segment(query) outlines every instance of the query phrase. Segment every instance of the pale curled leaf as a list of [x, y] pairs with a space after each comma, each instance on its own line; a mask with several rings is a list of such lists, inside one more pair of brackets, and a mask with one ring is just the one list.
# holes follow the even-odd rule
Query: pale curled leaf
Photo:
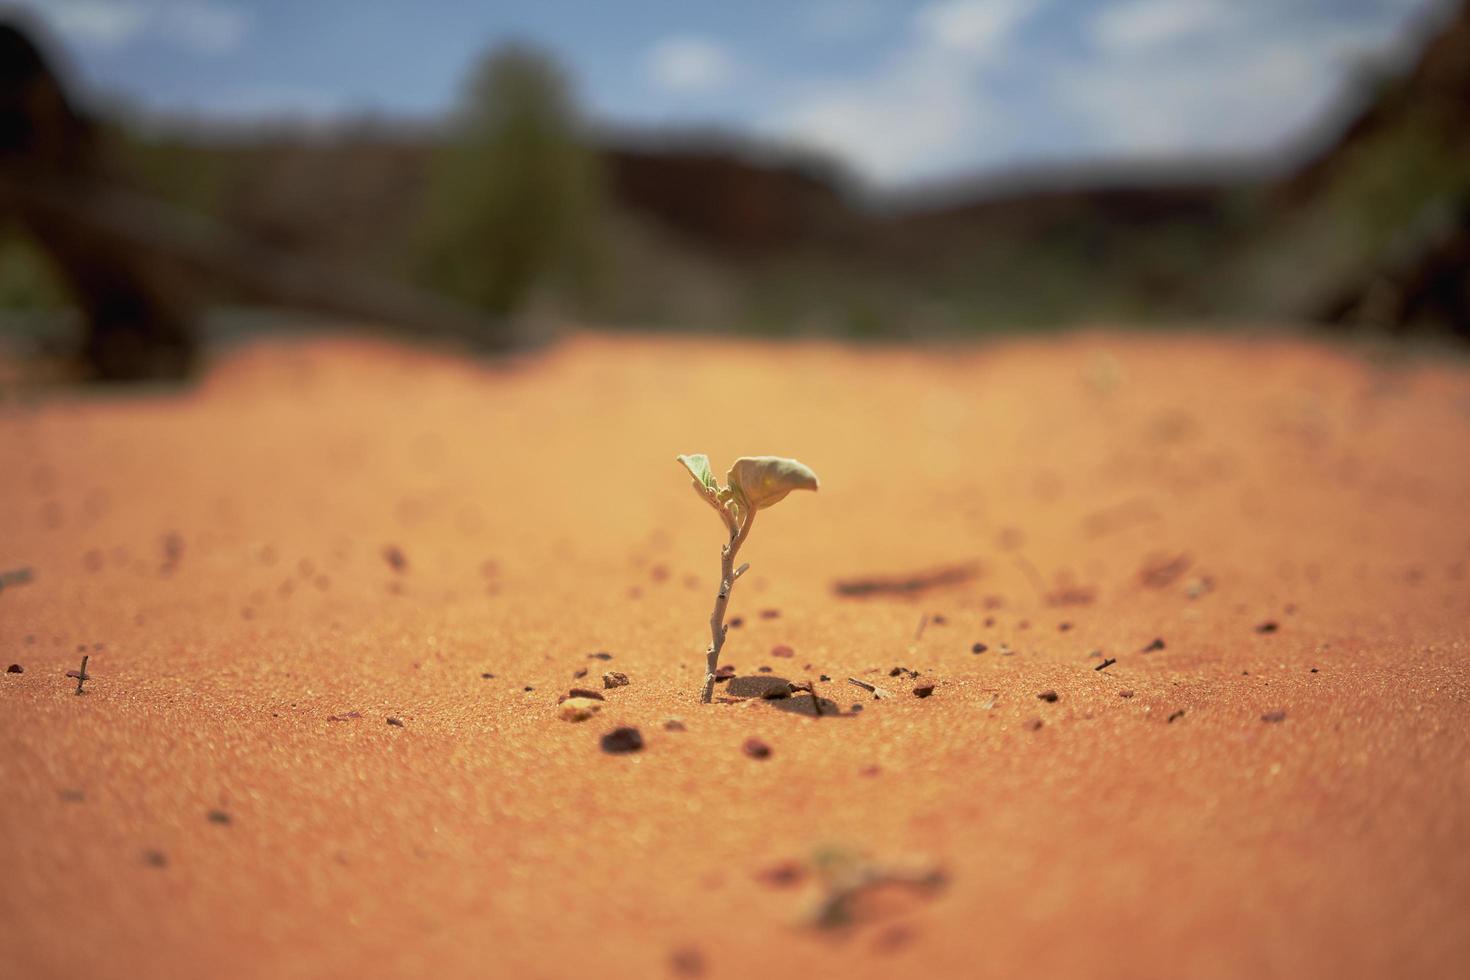
[[727, 480], [732, 490], [752, 509], [756, 510], [768, 507], [785, 498], [792, 490], [803, 489], [816, 491], [819, 486], [818, 478], [810, 468], [793, 459], [769, 456], [738, 458], [727, 473]]
[[704, 454], [679, 455], [676, 460], [686, 468], [697, 483], [710, 490], [717, 490], [718, 488], [708, 457]]

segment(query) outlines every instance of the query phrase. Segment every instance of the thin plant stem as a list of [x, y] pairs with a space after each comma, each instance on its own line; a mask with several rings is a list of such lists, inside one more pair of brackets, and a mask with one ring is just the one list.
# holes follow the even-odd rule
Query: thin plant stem
[[721, 550], [721, 567], [720, 584], [710, 622], [712, 640], [707, 652], [707, 670], [701, 703], [711, 704], [720, 654], [728, 629], [724, 621], [730, 594], [734, 583], [744, 572], [746, 565], [737, 570], [734, 566], [734, 561], [750, 530], [756, 514], [756, 509], [749, 509], [737, 530], [731, 521], [731, 539]]

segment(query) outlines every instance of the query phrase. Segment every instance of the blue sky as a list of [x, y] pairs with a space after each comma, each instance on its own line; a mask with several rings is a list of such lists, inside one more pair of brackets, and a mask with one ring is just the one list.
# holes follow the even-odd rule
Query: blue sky
[[89, 89], [153, 110], [236, 119], [288, 116], [315, 121], [363, 113], [429, 118], [451, 105], [475, 56], [497, 41], [516, 39], [541, 45], [563, 64], [591, 118], [618, 125], [714, 125], [829, 150], [874, 184], [890, 186], [1017, 166], [1272, 151], [1324, 116], [1363, 64], [1412, 49], [1443, 0], [732, 0], [718, 4], [664, 0], [497, 2], [430, 0], [0, 0], [39, 16]]

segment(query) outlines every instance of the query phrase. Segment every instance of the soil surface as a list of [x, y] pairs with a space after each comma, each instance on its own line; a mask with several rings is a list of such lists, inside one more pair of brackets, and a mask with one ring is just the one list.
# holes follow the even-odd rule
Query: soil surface
[[[1299, 340], [1088, 334], [943, 351], [584, 336], [525, 361], [493, 367], [356, 340], [268, 341], [225, 355], [193, 391], [56, 394], [0, 407], [0, 667], [0, 758], [0, 972], [11, 977], [503, 976], [508, 977], [1467, 977], [1470, 963], [1470, 372], [1462, 363], [1378, 363]], [[720, 474], [736, 454], [794, 455], [819, 472], [823, 486], [763, 512], [746, 544], [716, 705], [697, 705], [723, 531], [673, 457], [708, 452]]]

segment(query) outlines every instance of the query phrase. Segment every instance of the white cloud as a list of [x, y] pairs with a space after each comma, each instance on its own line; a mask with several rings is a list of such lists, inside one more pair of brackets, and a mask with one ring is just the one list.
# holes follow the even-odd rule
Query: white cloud
[[880, 182], [934, 175], [956, 166], [973, 140], [998, 120], [994, 104], [984, 91], [982, 73], [1006, 60], [1006, 47], [1026, 18], [1040, 6], [1040, 0], [940, 0], [921, 7], [914, 16], [908, 37], [868, 77], [822, 83], [810, 87], [768, 121], [768, 128], [785, 137], [833, 153]]
[[78, 45], [101, 48], [115, 48], [146, 40], [157, 40], [203, 54], [220, 54], [236, 49], [249, 34], [252, 24], [250, 12], [237, 5], [219, 0], [47, 0], [39, 11], [61, 37]]
[[126, 43], [136, 36], [147, 18], [148, 11], [141, 4], [101, 0], [51, 0], [42, 12], [60, 36], [77, 43], [102, 47], [112, 47]]
[[942, 0], [922, 6], [915, 15], [915, 25], [923, 42], [937, 49], [946, 49], [978, 56], [990, 55], [1008, 40], [1015, 29], [1039, 4], [1033, 0]]
[[1338, 97], [1354, 63], [1391, 45], [1381, 23], [1325, 24], [1311, 20], [1294, 22], [1271, 16], [1269, 8], [1194, 2], [1142, 0], [1104, 13], [1091, 27], [1096, 56], [1070, 65], [1053, 77], [1050, 89], [1058, 107], [1080, 119], [1086, 131], [1081, 140], [1092, 153], [1107, 156], [1159, 156], [1218, 153], [1243, 155], [1279, 147], [1324, 117]]
[[645, 69], [650, 79], [663, 90], [682, 95], [713, 92], [728, 87], [737, 73], [735, 61], [721, 45], [706, 38], [694, 36], [677, 36], [664, 39], [650, 49], [645, 59]]
[[1241, 9], [1239, 5], [1230, 7], [1219, 0], [1136, 0], [1106, 8], [1090, 23], [1090, 33], [1095, 44], [1103, 50], [1119, 54], [1131, 54], [1205, 36], [1226, 26]]

